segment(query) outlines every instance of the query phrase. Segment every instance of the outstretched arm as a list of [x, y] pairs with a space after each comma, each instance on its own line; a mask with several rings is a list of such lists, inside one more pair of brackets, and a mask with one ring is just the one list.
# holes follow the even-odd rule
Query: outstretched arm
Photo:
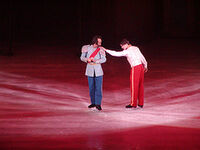
[[127, 55], [127, 52], [126, 51], [122, 51], [118, 52], [113, 50], [110, 50], [103, 48], [103, 50], [110, 54], [110, 55], [118, 57], [125, 56]]

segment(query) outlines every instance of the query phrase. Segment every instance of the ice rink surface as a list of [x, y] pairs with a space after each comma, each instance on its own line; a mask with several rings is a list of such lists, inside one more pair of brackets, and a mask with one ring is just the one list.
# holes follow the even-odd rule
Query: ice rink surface
[[148, 149], [157, 150], [200, 150], [200, 63], [198, 53], [200, 47], [196, 42], [186, 41], [166, 41], [161, 40], [151, 44], [140, 47], [148, 62], [149, 70], [145, 75], [145, 103], [143, 109], [126, 109], [125, 105], [129, 104], [130, 100], [129, 77], [129, 71], [130, 67], [125, 58], [117, 58], [107, 55], [107, 61], [103, 66], [104, 72], [102, 109], [101, 113], [95, 109], [89, 109], [86, 107], [90, 104], [87, 80], [84, 74], [86, 64], [80, 61], [78, 54], [68, 54], [65, 46], [55, 47], [28, 45], [24, 47], [17, 46], [15, 56], [0, 56], [0, 147], [2, 150], [43, 149], [78, 149], [105, 150], [109, 149], [138, 150], [144, 150]]

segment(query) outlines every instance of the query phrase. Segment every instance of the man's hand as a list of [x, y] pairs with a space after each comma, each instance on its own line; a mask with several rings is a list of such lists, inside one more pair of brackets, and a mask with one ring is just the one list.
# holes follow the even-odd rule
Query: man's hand
[[148, 70], [148, 68], [144, 68], [144, 69], [145, 74]]
[[87, 61], [89, 63], [91, 63], [91, 58], [88, 58]]
[[91, 60], [92, 63], [94, 60], [94, 58], [93, 57], [90, 58]]
[[90, 58], [88, 58], [87, 61], [89, 63], [94, 61], [94, 58], [92, 57]]
[[91, 65], [97, 64], [94, 62], [96, 62], [93, 57], [89, 58], [88, 57], [87, 62]]

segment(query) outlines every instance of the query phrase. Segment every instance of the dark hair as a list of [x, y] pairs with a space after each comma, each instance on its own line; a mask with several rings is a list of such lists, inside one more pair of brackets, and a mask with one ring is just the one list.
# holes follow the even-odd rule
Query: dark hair
[[130, 43], [127, 39], [123, 39], [120, 43], [120, 45], [130, 44]]
[[102, 41], [102, 37], [99, 35], [95, 35], [92, 39], [91, 44], [97, 44], [98, 46], [98, 39], [101, 39]]

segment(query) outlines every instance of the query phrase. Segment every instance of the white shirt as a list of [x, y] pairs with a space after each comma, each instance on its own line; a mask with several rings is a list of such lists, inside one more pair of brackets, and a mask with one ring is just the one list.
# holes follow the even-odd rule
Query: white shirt
[[127, 49], [119, 52], [118, 52], [111, 50], [106, 50], [106, 53], [107, 51], [110, 55], [120, 57], [122, 56], [126, 56], [128, 61], [131, 66], [132, 67], [142, 64], [143, 64], [144, 68], [148, 69], [147, 68], [147, 62], [146, 60], [140, 51], [138, 47], [132, 46]]

